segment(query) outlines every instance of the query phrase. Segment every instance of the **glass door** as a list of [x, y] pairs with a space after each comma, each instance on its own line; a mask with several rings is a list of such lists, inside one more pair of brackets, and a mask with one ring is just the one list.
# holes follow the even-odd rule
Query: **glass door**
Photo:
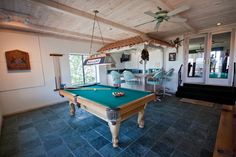
[[232, 74], [232, 62], [231, 43], [231, 32], [225, 32], [227, 33], [223, 33], [215, 34], [211, 35], [208, 45], [209, 45], [210, 49], [208, 50], [209, 52], [207, 56], [208, 60], [207, 69], [206, 77], [207, 75], [206, 83], [208, 84], [221, 85], [230, 85], [230, 74]]
[[185, 67], [185, 82], [192, 83], [204, 83], [205, 73], [205, 61], [206, 43], [206, 36], [197, 36], [199, 37], [191, 38], [187, 42], [187, 46], [188, 45], [186, 50]]

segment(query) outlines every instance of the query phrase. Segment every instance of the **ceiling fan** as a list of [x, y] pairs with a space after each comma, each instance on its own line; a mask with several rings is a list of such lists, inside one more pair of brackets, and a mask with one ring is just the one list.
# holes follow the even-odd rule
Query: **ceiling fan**
[[189, 9], [190, 9], [190, 7], [186, 5], [185, 5], [183, 6], [182, 6], [172, 11], [163, 10], [161, 7], [157, 7], [158, 9], [158, 11], [154, 13], [151, 11], [144, 12], [144, 14], [151, 16], [154, 18], [153, 20], [145, 22], [141, 24], [135, 26], [133, 27], [138, 27], [149, 23], [156, 22], [156, 27], [157, 31], [159, 27], [162, 22], [167, 21], [171, 22], [175, 22], [179, 23], [187, 21], [187, 19], [178, 17], [175, 17], [175, 15], [176, 15]]

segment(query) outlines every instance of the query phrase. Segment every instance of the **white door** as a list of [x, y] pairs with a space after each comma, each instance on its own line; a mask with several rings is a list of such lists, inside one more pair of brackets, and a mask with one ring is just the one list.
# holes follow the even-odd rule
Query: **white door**
[[206, 72], [206, 84], [219, 85], [230, 86], [232, 81], [233, 69], [233, 45], [234, 33], [232, 32], [224, 32], [220, 33], [214, 34], [209, 34], [208, 37], [209, 37], [208, 44], [208, 52], [206, 56], [207, 57]]
[[186, 40], [185, 47], [185, 68], [185, 74], [184, 72], [185, 78], [185, 82], [190, 83], [196, 83], [203, 84], [205, 81], [206, 68], [205, 64], [206, 54], [207, 36], [205, 35], [200, 35], [198, 36], [197, 36], [185, 39]]

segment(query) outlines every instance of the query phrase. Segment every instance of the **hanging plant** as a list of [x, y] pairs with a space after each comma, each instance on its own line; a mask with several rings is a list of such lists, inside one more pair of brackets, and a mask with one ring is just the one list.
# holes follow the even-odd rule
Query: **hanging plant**
[[142, 51], [141, 55], [141, 59], [144, 60], [148, 61], [149, 59], [149, 53], [145, 47]]

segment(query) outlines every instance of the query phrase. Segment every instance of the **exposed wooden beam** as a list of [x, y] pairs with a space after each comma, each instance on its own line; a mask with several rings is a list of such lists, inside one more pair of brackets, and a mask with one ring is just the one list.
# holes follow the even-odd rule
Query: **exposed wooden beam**
[[14, 11], [6, 9], [4, 9], [0, 8], [0, 15], [5, 16], [15, 16], [23, 18], [35, 19], [35, 17], [30, 16], [32, 15], [27, 14]]
[[[168, 2], [164, 0], [157, 0], [158, 2], [159, 3], [167, 9], [170, 10], [174, 10], [175, 8]], [[182, 25], [183, 26], [187, 29], [193, 32], [196, 32], [197, 31], [196, 28], [193, 27], [189, 22], [190, 21], [185, 21], [187, 22], [183, 22]], [[177, 17], [182, 17], [178, 15], [177, 15]]]
[[[76, 39], [85, 41], [89, 41], [91, 40], [89, 35], [82, 35], [79, 33], [63, 30], [55, 28], [43, 26], [35, 25], [31, 24], [27, 25], [21, 22], [13, 21], [10, 22], [0, 21], [0, 28], [8, 29], [17, 30], [28, 32], [39, 33], [53, 35], [55, 36], [59, 36], [63, 37]], [[94, 42], [97, 43], [102, 43], [101, 38], [99, 38], [99, 40], [94, 38]], [[108, 42], [115, 41], [113, 40], [112, 40]], [[106, 40], [104, 41], [107, 43], [108, 43]]]
[[[74, 35], [78, 36], [82, 38], [86, 38], [90, 39], [93, 37], [92, 36], [87, 34], [75, 32], [73, 31], [64, 30], [50, 27], [45, 26], [35, 25], [31, 24], [31, 20], [36, 18], [29, 15], [13, 11], [4, 9], [0, 9], [0, 13], [4, 13], [3, 14], [3, 18], [2, 20], [6, 22], [12, 21], [17, 22], [21, 22], [25, 23], [27, 27], [37, 27], [38, 30], [38, 27], [42, 27], [46, 29], [47, 30], [53, 31], [54, 29], [55, 33], [61, 32], [59, 33], [64, 33], [70, 35]], [[113, 42], [116, 40], [109, 38], [105, 38], [103, 37], [104, 42]], [[98, 36], [94, 36], [93, 38], [96, 40], [102, 40], [102, 38]], [[9, 19], [5, 20], [6, 16]], [[27, 18], [27, 23], [26, 21]], [[1, 14], [0, 15], [1, 18]], [[5, 19], [4, 17], [5, 15]]]
[[[35, 2], [41, 4], [50, 8], [64, 13], [71, 14], [82, 17], [93, 20], [94, 19], [94, 15], [89, 13], [82, 10], [76, 9], [69, 6], [67, 6], [63, 4], [50, 0], [30, 0]], [[145, 33], [135, 29], [129, 27], [112, 21], [101, 17], [97, 16], [98, 21], [105, 24], [109, 25], [116, 28], [130, 32], [132, 32], [140, 35], [145, 34]]]

